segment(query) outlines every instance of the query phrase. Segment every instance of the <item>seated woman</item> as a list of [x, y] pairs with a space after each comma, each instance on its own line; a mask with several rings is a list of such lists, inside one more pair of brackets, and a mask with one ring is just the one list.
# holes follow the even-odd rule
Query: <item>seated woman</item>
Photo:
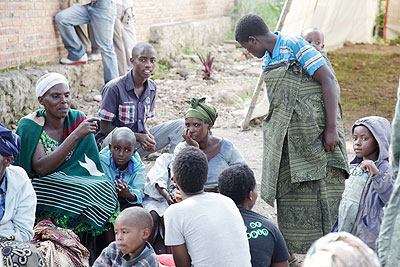
[[[218, 115], [216, 108], [212, 105], [206, 102], [205, 98], [197, 99], [193, 98], [188, 102], [190, 106], [185, 115], [185, 128], [183, 134], [185, 141], [178, 144], [174, 151], [174, 156], [171, 157], [162, 155], [162, 159], [158, 165], [156, 160], [155, 168], [159, 169], [156, 171], [150, 170], [146, 181], [145, 192], [146, 196], [143, 202], [143, 207], [150, 212], [153, 218], [155, 227], [158, 221], [163, 215], [168, 205], [172, 203], [173, 196], [170, 193], [170, 186], [172, 183], [171, 179], [172, 175], [167, 175], [173, 171], [171, 167], [174, 158], [182, 149], [189, 145], [198, 147], [206, 154], [208, 161], [208, 179], [205, 185], [205, 191], [212, 192], [218, 192], [218, 178], [221, 172], [230, 166], [246, 163], [238, 149], [227, 139], [211, 135], [211, 130]], [[167, 163], [169, 157], [173, 159]]]
[[22, 118], [19, 123], [17, 133], [21, 138], [21, 151], [15, 163], [24, 168], [28, 175], [33, 178], [32, 183], [37, 195], [37, 222], [47, 218], [57, 226], [72, 230], [82, 238], [86, 238], [97, 235], [108, 230], [111, 223], [115, 220], [117, 207], [117, 196], [113, 184], [103, 174], [93, 133], [96, 131], [98, 119], [94, 118], [86, 118], [82, 112], [70, 109], [71, 101], [70, 91], [67, 79], [63, 75], [56, 73], [50, 73], [43, 76], [37, 81], [36, 92], [39, 102], [44, 107]]
[[20, 138], [0, 123], [0, 251], [2, 255], [0, 265], [4, 262], [5, 266], [19, 266], [18, 263], [26, 262], [26, 266], [46, 266], [43, 261], [39, 252], [30, 242], [33, 237], [33, 228], [35, 219], [36, 199], [35, 192], [26, 173], [22, 168], [11, 165], [18, 154], [20, 147]]
[[213, 126], [218, 115], [216, 108], [212, 105], [206, 102], [205, 103], [205, 98], [197, 99], [193, 98], [187, 103], [190, 103], [190, 107], [185, 114], [185, 122], [186, 128], [183, 133], [183, 137], [186, 141], [181, 143], [175, 148], [174, 155], [175, 156], [185, 147], [189, 145], [198, 147], [206, 154], [209, 164], [208, 175], [208, 179], [205, 185], [205, 191], [218, 192], [218, 178], [221, 172], [227, 168], [227, 167], [239, 164], [246, 164], [246, 163], [238, 149], [227, 139], [211, 135], [211, 129]]

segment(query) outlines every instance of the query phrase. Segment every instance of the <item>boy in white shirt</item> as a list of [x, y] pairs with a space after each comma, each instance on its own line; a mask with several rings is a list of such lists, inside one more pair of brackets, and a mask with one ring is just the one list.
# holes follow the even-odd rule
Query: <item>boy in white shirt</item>
[[208, 163], [206, 156], [201, 150], [195, 147], [189, 146], [182, 150], [175, 159], [173, 167], [174, 179], [178, 191], [177, 196], [181, 195], [182, 201], [169, 207], [165, 213], [165, 246], [171, 246], [176, 267], [205, 266], [210, 267], [214, 266], [223, 267], [250, 267], [251, 263], [249, 247], [244, 222], [234, 202], [229, 198], [216, 193], [204, 193], [204, 185], [207, 181]]

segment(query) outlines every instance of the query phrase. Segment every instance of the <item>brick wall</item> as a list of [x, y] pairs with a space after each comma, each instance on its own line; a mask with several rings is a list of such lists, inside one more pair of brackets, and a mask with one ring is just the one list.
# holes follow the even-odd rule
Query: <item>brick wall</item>
[[[60, 56], [67, 54], [65, 50], [58, 32], [55, 26], [54, 17], [57, 12], [67, 7], [67, 0], [0, 0], [0, 69], [19, 66], [25, 63], [34, 62], [40, 63], [51, 62], [58, 62]], [[233, 6], [235, 0], [134, 0], [135, 18], [135, 27], [137, 34], [138, 41], [148, 41], [150, 32], [149, 28], [154, 25], [159, 24], [185, 22], [227, 15]]]

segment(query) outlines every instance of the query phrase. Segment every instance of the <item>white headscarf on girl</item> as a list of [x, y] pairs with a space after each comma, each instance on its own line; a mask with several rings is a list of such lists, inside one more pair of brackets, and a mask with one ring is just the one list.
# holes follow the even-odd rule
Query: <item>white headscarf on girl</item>
[[52, 72], [54, 73], [49, 73], [44, 75], [40, 78], [39, 79], [36, 84], [36, 95], [37, 97], [42, 96], [50, 89], [57, 84], [66, 84], [69, 88], [69, 84], [68, 81], [64, 75], [57, 73]]

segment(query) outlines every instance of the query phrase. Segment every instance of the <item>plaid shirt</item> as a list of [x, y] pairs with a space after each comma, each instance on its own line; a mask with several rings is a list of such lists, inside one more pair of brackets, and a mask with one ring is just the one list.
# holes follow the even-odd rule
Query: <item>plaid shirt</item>
[[310, 76], [312, 76], [316, 70], [322, 66], [326, 64], [326, 63], [322, 55], [306, 41], [302, 37], [283, 35], [279, 32], [274, 32], [278, 37], [271, 57], [270, 53], [267, 50], [263, 58], [263, 63], [262, 67], [264, 68], [267, 66], [276, 64], [289, 62], [291, 60], [297, 60], [303, 67], [307, 71]]
[[120, 251], [119, 251], [115, 241], [103, 250], [101, 254], [94, 263], [93, 267], [117, 266], [132, 267], [156, 267], [160, 266], [159, 262], [155, 253], [151, 246], [147, 241], [145, 247], [138, 257], [129, 261], [125, 259], [127, 255], [125, 255]]
[[4, 178], [0, 186], [0, 221], [3, 217], [5, 212], [5, 203], [6, 197], [7, 185], [6, 174], [4, 174]]
[[113, 80], [106, 84], [102, 91], [102, 101], [99, 109], [98, 116], [101, 120], [110, 121], [116, 127], [120, 127], [125, 126], [129, 128], [134, 132], [141, 133], [144, 131], [144, 126], [147, 119], [154, 117], [155, 111], [156, 84], [151, 79], [147, 79], [144, 85], [146, 89], [139, 98], [136, 93], [132, 76], [132, 70], [125, 75]]

